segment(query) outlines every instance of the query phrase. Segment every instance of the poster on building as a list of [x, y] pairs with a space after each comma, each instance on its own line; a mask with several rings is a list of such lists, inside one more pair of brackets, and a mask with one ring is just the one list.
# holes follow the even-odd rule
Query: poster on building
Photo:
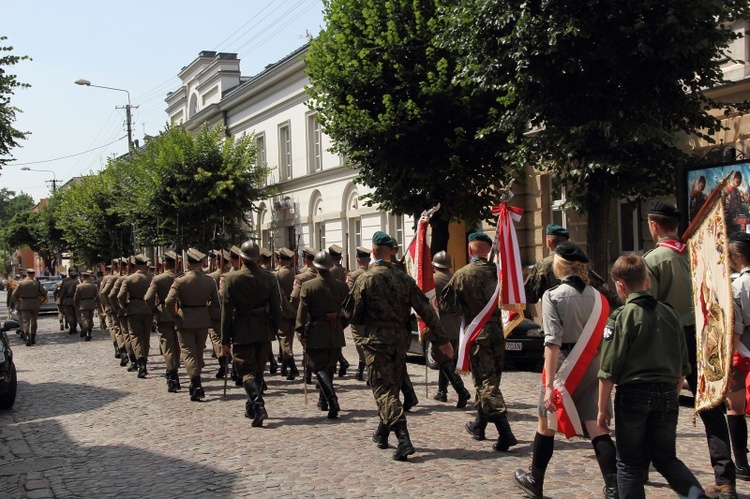
[[688, 220], [692, 221], [706, 201], [709, 195], [725, 178], [729, 181], [721, 190], [721, 197], [726, 216], [727, 233], [739, 231], [750, 232], [750, 161], [714, 166], [687, 171], [687, 202]]
[[733, 306], [728, 253], [727, 224], [725, 224], [724, 201], [718, 193], [710, 197], [699, 217], [691, 226], [688, 242], [688, 255], [690, 260], [692, 291], [696, 323], [697, 365], [697, 392], [695, 396], [695, 410], [699, 411], [711, 408], [723, 403], [729, 384], [729, 376], [732, 363]]

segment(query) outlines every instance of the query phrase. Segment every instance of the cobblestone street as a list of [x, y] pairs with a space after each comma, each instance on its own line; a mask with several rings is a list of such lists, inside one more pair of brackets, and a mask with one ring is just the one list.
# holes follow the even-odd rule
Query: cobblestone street
[[[153, 497], [157, 498], [277, 496], [354, 497], [418, 496], [427, 497], [520, 497], [512, 482], [512, 471], [530, 465], [530, 446], [536, 426], [535, 408], [539, 378], [538, 372], [506, 371], [501, 385], [509, 408], [511, 425], [520, 442], [510, 453], [495, 453], [492, 448], [495, 430], [488, 428], [488, 441], [473, 441], [463, 427], [473, 417], [471, 409], [455, 409], [455, 393], [451, 392], [447, 404], [431, 400], [437, 385], [437, 371], [429, 371], [429, 397], [425, 396], [424, 365], [411, 362], [408, 367], [421, 401], [408, 416], [409, 428], [417, 453], [406, 462], [393, 462], [390, 450], [378, 450], [369, 438], [377, 425], [376, 407], [369, 387], [353, 378], [357, 357], [350, 338], [344, 354], [353, 365], [345, 377], [335, 379], [342, 411], [338, 420], [329, 420], [314, 406], [317, 398], [313, 385], [308, 387], [309, 405], [304, 405], [303, 380], [288, 381], [278, 375], [267, 377], [266, 405], [269, 415], [263, 428], [252, 428], [244, 415], [245, 392], [230, 382], [226, 400], [222, 399], [223, 381], [214, 378], [218, 365], [206, 349], [204, 376], [206, 398], [202, 403], [189, 402], [186, 373], [181, 369], [182, 391], [168, 394], [156, 336], [152, 335], [148, 378], [139, 379], [115, 360], [109, 335], [95, 329], [93, 342], [62, 332], [54, 314], [41, 317], [36, 346], [26, 347], [15, 333], [10, 332], [20, 384], [14, 409], [0, 412], [0, 497], [18, 498], [69, 497]], [[568, 442], [558, 438], [545, 483], [546, 496], [557, 498], [601, 497], [603, 483], [590, 443], [579, 439]], [[678, 429], [678, 454], [703, 484], [713, 481], [702, 426], [694, 426], [692, 410], [683, 408]], [[647, 486], [648, 497], [675, 497], [661, 476], [652, 471], [653, 485]], [[738, 491], [745, 495], [750, 489], [748, 483], [739, 482]], [[301, 348], [296, 344], [297, 366], [301, 365]]]

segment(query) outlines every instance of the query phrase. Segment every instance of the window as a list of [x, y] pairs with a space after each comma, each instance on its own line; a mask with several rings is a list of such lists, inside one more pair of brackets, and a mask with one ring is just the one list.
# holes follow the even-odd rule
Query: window
[[190, 101], [188, 117], [191, 118], [198, 112], [198, 101], [197, 94], [196, 96], [195, 94], [191, 96]]
[[394, 215], [391, 217], [390, 230], [390, 235], [395, 239], [399, 246], [398, 257], [399, 257], [403, 254], [405, 250], [404, 243], [404, 215]]
[[[266, 158], [265, 136], [261, 134], [261, 135], [256, 136], [255, 140], [256, 150], [256, 167], [259, 168], [265, 167], [267, 163]], [[262, 181], [262, 186], [266, 186], [266, 177], [264, 177]]]
[[642, 229], [640, 203], [626, 200], [619, 200], [618, 205], [619, 248], [620, 254], [642, 251]]
[[279, 126], [279, 176], [281, 181], [288, 180], [292, 178], [292, 162], [291, 139], [291, 132], [289, 122]]
[[551, 191], [551, 202], [550, 206], [551, 212], [551, 216], [550, 218], [551, 222], [566, 228], [567, 222], [566, 210], [563, 209], [563, 205], [566, 200], [565, 190], [564, 186], [557, 182], [553, 179], [552, 183], [553, 183]]
[[322, 137], [320, 125], [317, 119], [317, 113], [307, 115], [308, 148], [308, 165], [309, 173], [313, 173], [322, 171]]
[[361, 246], [362, 246], [362, 239], [361, 220], [355, 220], [354, 223], [354, 244], [355, 248]]
[[318, 251], [320, 251], [327, 248], [326, 241], [326, 237], [325, 222], [315, 224], [316, 228], [317, 238], [317, 247]]

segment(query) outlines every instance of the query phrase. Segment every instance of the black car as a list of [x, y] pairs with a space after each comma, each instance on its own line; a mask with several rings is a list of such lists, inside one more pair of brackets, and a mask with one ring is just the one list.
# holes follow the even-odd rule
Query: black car
[[19, 328], [18, 322], [14, 321], [4, 321], [0, 329], [0, 409], [10, 409], [14, 404], [16, 398], [17, 388], [17, 377], [16, 368], [13, 361], [13, 356], [8, 337], [6, 331]]

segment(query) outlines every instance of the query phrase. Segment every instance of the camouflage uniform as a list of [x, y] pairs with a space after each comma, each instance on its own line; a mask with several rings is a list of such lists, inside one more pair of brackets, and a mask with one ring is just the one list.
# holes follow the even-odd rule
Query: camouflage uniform
[[535, 264], [531, 272], [527, 277], [524, 284], [527, 303], [532, 304], [538, 303], [545, 291], [559, 284], [560, 280], [555, 277], [553, 270], [554, 252], [550, 252], [545, 258]]

